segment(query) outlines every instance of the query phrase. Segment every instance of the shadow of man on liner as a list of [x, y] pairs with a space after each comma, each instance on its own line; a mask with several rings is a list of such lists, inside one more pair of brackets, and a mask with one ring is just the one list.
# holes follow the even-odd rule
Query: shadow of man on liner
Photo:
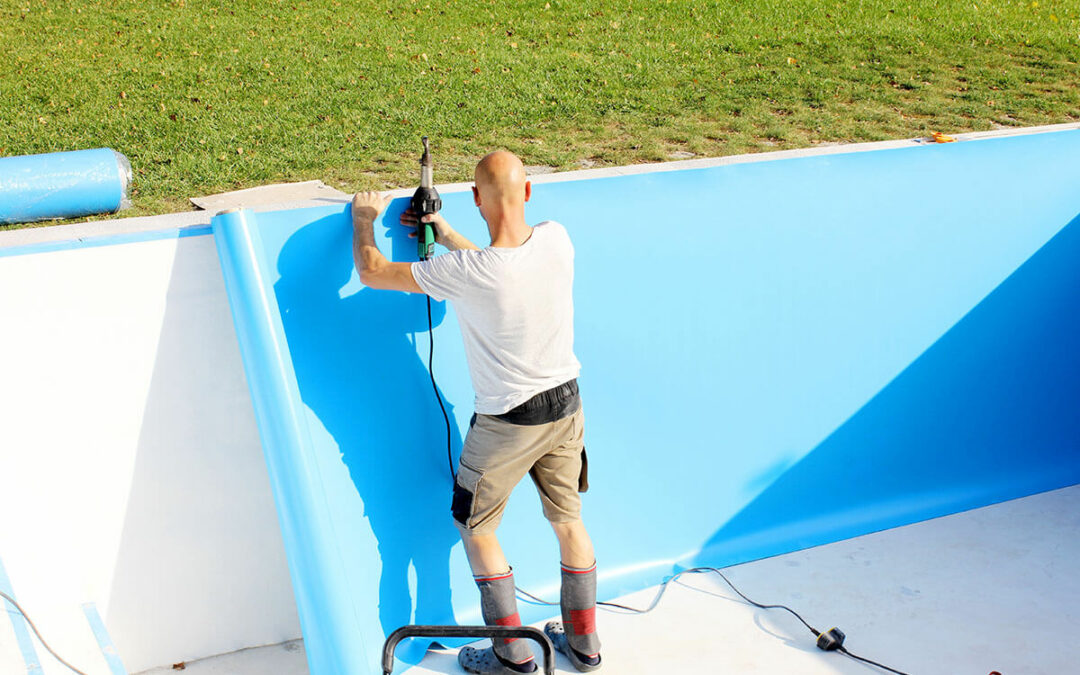
[[[380, 622], [385, 635], [404, 624], [454, 624], [449, 575], [450, 552], [458, 537], [450, 518], [451, 480], [445, 454], [445, 428], [426, 368], [414, 344], [427, 345], [426, 296], [377, 290], [360, 286], [353, 276], [352, 233], [347, 209], [344, 217], [336, 215], [313, 222], [294, 233], [284, 245], [278, 260], [279, 279], [275, 288], [302, 398], [333, 438], [363, 504], [363, 512], [377, 541], [381, 565], [378, 593]], [[397, 222], [405, 200], [390, 205], [384, 223], [394, 223], [385, 236], [391, 238], [394, 261], [414, 259], [416, 243]], [[461, 440], [451, 404], [447, 402], [455, 457], [460, 452]], [[438, 326], [446, 315], [445, 303], [432, 303], [432, 321]], [[411, 598], [409, 579], [410, 564], [415, 569], [416, 599]], [[352, 570], [360, 577], [375, 570]]]

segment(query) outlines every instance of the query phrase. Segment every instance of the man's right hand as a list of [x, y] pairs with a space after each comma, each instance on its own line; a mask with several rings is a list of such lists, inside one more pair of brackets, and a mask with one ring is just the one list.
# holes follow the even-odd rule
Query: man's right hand
[[[441, 244], [451, 251], [456, 251], [460, 248], [477, 248], [476, 244], [461, 236], [446, 220], [441, 214], [433, 213], [423, 217], [423, 222], [429, 222], [435, 229], [435, 244]], [[413, 230], [408, 235], [412, 238], [416, 238], [416, 229], [419, 224], [413, 207], [409, 206], [401, 216], [402, 225]]]
[[[446, 220], [439, 213], [424, 215], [423, 222], [431, 224], [435, 230], [436, 242], [450, 250], [455, 250], [463, 248], [475, 249], [477, 247], [456, 232]], [[416, 238], [416, 229], [419, 224], [416, 213], [409, 207], [401, 214], [400, 223], [404, 226], [413, 230], [408, 236], [412, 238]]]
[[[445, 246], [445, 240], [448, 234], [452, 229], [448, 223], [439, 213], [424, 215], [423, 222], [432, 224], [435, 230], [436, 242]], [[402, 214], [400, 218], [400, 223], [404, 226], [413, 230], [408, 236], [415, 239], [418, 225], [418, 219], [416, 214], [410, 206]]]

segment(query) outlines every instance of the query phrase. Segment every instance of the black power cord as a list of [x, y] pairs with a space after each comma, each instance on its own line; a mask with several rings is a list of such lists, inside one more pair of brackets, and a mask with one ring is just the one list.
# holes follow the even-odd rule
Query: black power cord
[[443, 415], [446, 428], [446, 433], [447, 459], [452, 482], [456, 481], [456, 473], [454, 467], [451, 448], [452, 440], [451, 426], [446, 409], [435, 379], [432, 366], [433, 364], [433, 351], [434, 347], [433, 338], [433, 325], [431, 309], [431, 297], [425, 294], [427, 305], [428, 333], [429, 333], [429, 347], [428, 368], [433, 390]]
[[[792, 609], [784, 605], [768, 604], [761, 604], [752, 600], [737, 589], [718, 567], [696, 567], [681, 571], [665, 579], [660, 586], [656, 595], [647, 608], [640, 609], [610, 602], [597, 602], [596, 605], [636, 614], [645, 614], [655, 609], [669, 584], [684, 574], [713, 572], [720, 576], [737, 595], [750, 605], [763, 609], [781, 609], [790, 613], [804, 625], [816, 638], [816, 645], [824, 651], [836, 651], [855, 660], [860, 661], [898, 675], [908, 674], [872, 660], [859, 656], [846, 649], [843, 645], [845, 634], [835, 627], [823, 632], [818, 631]], [[429, 328], [429, 349], [428, 368], [433, 390], [441, 408], [446, 427], [447, 443], [447, 456], [452, 480], [456, 480], [451, 450], [451, 428], [448, 416], [432, 370], [434, 345], [431, 309], [431, 298], [427, 295], [427, 311]], [[560, 604], [544, 600], [516, 586], [518, 593], [541, 605], [556, 606]]]
[[782, 609], [790, 613], [806, 626], [817, 639], [816, 646], [825, 651], [838, 651], [846, 656], [898, 675], [908, 675], [903, 672], [869, 659], [857, 655], [846, 649], [843, 645], [845, 634], [835, 627], [824, 632], [820, 632], [803, 619], [799, 614], [789, 607], [782, 605], [766, 605], [755, 602], [738, 590], [732, 582], [724, 575], [720, 569], [711, 567], [699, 567], [690, 569], [683, 572], [705, 573], [713, 572], [720, 576], [727, 585], [738, 595], [749, 604], [762, 609]]
[[[823, 632], [819, 631], [804, 620], [802, 616], [788, 606], [776, 604], [761, 604], [751, 599], [741, 592], [719, 568], [711, 567], [696, 567], [681, 571], [665, 579], [662, 583], [653, 599], [646, 608], [641, 609], [610, 602], [597, 602], [596, 605], [617, 609], [626, 613], [645, 614], [655, 609], [670, 584], [685, 574], [716, 573], [741, 598], [750, 605], [762, 609], [781, 609], [787, 611], [802, 623], [815, 636], [817, 646], [824, 651], [837, 651], [851, 658], [899, 675], [908, 675], [903, 672], [869, 659], [856, 655], [843, 647], [844, 633], [835, 627]], [[559, 603], [544, 600], [517, 587], [518, 593], [539, 604], [558, 607]]]
[[32, 620], [15, 599], [3, 591], [0, 591], [0, 596], [14, 607], [24, 619], [44, 648], [55, 658], [62, 664], [75, 673], [79, 675], [86, 675], [86, 673], [76, 668], [61, 657], [46, 643]]

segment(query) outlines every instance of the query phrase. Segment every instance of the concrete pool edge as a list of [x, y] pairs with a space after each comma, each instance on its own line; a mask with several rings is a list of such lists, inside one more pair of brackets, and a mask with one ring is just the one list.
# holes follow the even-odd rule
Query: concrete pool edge
[[[67, 249], [138, 242], [176, 237], [210, 235], [209, 226], [215, 212], [196, 210], [164, 214], [0, 231], [0, 257], [49, 252]], [[793, 159], [935, 145], [925, 137], [859, 143], [841, 143], [798, 149], [617, 166], [592, 169], [584, 169], [529, 176], [535, 185], [621, 176]], [[1075, 130], [1080, 130], [1080, 122], [954, 134], [955, 141], [964, 142]], [[324, 200], [307, 201], [251, 206], [254, 213], [322, 206], [346, 201]], [[471, 182], [438, 184], [439, 192], [448, 194], [465, 191], [471, 188]], [[385, 192], [395, 198], [412, 194], [413, 187], [392, 189]]]

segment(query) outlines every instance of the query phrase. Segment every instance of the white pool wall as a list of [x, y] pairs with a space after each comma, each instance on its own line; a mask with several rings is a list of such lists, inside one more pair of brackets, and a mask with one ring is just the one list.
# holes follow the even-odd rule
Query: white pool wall
[[0, 555], [22, 604], [45, 622], [41, 627], [59, 651], [65, 639], [48, 631], [48, 616], [67, 614], [84, 602], [95, 602], [129, 672], [301, 636], [272, 499], [214, 244], [207, 235], [0, 258], [0, 374]]

